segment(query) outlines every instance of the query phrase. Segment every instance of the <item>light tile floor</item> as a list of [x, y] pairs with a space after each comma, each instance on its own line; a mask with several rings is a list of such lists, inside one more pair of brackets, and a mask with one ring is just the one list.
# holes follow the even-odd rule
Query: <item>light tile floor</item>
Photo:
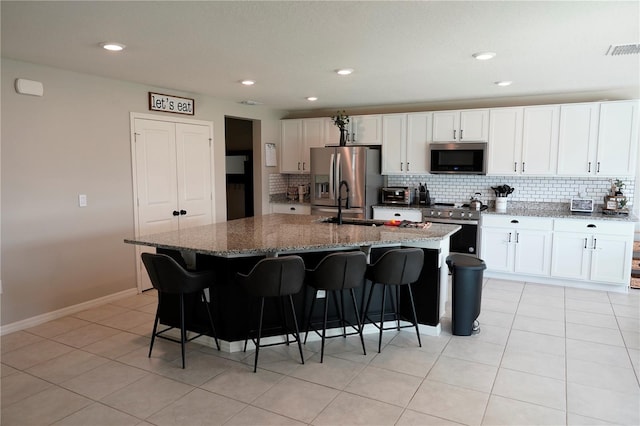
[[309, 342], [305, 347], [306, 365], [300, 365], [296, 348], [276, 347], [262, 351], [257, 375], [252, 372], [253, 353], [223, 353], [195, 343], [188, 344], [187, 369], [181, 370], [179, 344], [158, 340], [151, 359], [146, 358], [156, 301], [155, 295], [147, 293], [108, 304], [2, 337], [1, 404], [1, 425], [301, 425], [365, 424], [370, 425], [532, 424], [571, 425], [602, 424], [640, 424], [640, 290], [633, 290], [627, 295], [489, 279], [484, 284], [480, 334], [467, 337], [450, 335], [450, 318], [443, 319], [444, 332], [438, 337], [423, 336], [423, 348], [419, 348], [411, 331], [385, 332], [383, 353], [376, 353], [376, 335], [367, 335], [367, 356], [362, 355], [358, 337], [329, 340], [323, 365], [319, 363], [319, 342]]

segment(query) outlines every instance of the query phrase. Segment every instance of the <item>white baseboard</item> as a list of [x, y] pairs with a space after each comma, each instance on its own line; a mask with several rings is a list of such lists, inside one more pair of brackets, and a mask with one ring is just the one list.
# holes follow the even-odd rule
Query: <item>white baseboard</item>
[[102, 305], [120, 299], [138, 294], [137, 288], [133, 288], [99, 298], [88, 301], [36, 316], [5, 325], [0, 326], [0, 336], [29, 328], [66, 316], [88, 309]]

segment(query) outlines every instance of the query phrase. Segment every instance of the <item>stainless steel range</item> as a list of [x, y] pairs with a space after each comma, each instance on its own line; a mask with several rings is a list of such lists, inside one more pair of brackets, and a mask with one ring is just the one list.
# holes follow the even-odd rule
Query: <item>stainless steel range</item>
[[462, 225], [462, 229], [451, 237], [450, 244], [450, 252], [470, 254], [476, 255], [478, 247], [478, 228], [481, 212], [487, 208], [487, 206], [482, 206], [481, 210], [471, 209], [468, 204], [456, 205], [452, 203], [437, 203], [422, 209], [424, 221], [435, 223], [456, 224]]

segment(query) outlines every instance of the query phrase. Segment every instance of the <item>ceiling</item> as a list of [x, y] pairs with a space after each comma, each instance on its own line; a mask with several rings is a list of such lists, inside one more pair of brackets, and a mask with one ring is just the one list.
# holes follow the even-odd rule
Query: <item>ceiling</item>
[[[3, 57], [69, 70], [234, 101], [252, 100], [270, 107], [292, 111], [351, 108], [386, 105], [434, 104], [459, 100], [505, 99], [558, 94], [582, 94], [588, 100], [640, 97], [640, 55], [605, 55], [610, 45], [640, 43], [640, 1], [410, 1], [228, 1], [140, 1], [67, 2], [1, 1], [1, 45]], [[128, 46], [122, 53], [110, 53], [98, 47], [102, 41], [116, 41]], [[498, 54], [490, 61], [476, 61], [471, 54], [489, 50]], [[356, 70], [348, 77], [337, 76], [333, 71], [344, 67]], [[514, 81], [510, 87], [498, 87], [493, 83], [500, 80]], [[238, 83], [245, 78], [257, 81], [249, 88]], [[307, 96], [318, 96], [317, 102], [306, 101]]]

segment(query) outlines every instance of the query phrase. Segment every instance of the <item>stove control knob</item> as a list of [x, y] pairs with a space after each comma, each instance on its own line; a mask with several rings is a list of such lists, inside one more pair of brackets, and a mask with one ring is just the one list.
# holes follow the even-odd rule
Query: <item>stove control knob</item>
[[441, 216], [442, 212], [437, 212], [437, 215], [440, 216]]
[[452, 217], [453, 216], [453, 212], [449, 212], [449, 217]]
[[465, 217], [465, 213], [463, 212], [461, 212], [461, 216], [460, 214], [461, 218], [463, 218]]

